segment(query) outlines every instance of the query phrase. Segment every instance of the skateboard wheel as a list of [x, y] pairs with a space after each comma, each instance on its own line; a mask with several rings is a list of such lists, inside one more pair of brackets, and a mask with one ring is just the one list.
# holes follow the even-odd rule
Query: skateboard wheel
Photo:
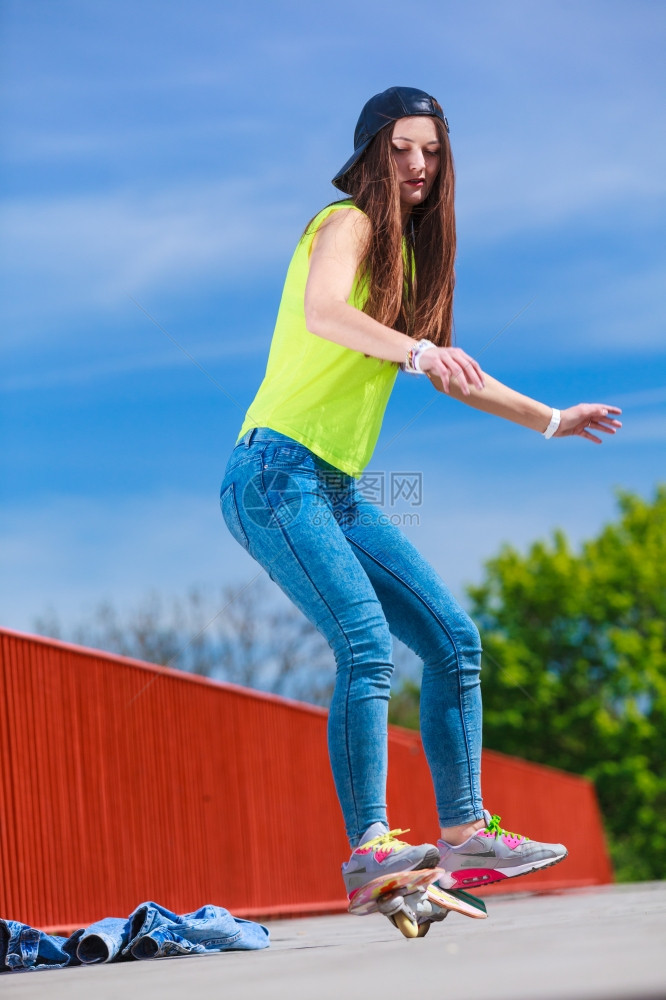
[[419, 925], [407, 914], [403, 911], [399, 911], [392, 916], [393, 921], [403, 935], [407, 938], [413, 939], [419, 936]]
[[431, 927], [431, 921], [427, 921], [418, 925], [418, 932], [417, 937], [421, 938], [426, 936], [429, 931]]

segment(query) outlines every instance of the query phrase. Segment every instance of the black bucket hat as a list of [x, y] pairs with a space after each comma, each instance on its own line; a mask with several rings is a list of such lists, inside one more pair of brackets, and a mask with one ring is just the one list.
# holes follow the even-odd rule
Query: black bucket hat
[[422, 115], [436, 117], [443, 121], [449, 133], [448, 122], [439, 103], [431, 96], [418, 89], [407, 87], [392, 87], [374, 96], [364, 105], [354, 133], [354, 153], [332, 180], [333, 185], [344, 192], [348, 190], [345, 185], [347, 173], [363, 154], [374, 137], [388, 124], [401, 118]]

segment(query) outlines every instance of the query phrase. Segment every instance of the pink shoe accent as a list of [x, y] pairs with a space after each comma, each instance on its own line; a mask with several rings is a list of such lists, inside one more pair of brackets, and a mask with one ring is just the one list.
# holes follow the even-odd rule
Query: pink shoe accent
[[376, 851], [374, 856], [378, 863], [381, 863], [388, 857], [393, 853], [393, 848], [390, 847], [385, 850], [380, 850]]
[[480, 830], [477, 835], [480, 836], [490, 839], [492, 839], [496, 836], [494, 832], [492, 832], [485, 830]]
[[498, 871], [491, 869], [480, 869], [469, 868], [449, 873], [455, 881], [455, 887], [453, 888], [471, 890], [475, 887], [480, 887], [485, 884], [488, 884], [505, 879], [507, 876]]
[[509, 849], [513, 850], [522, 842], [523, 842], [525, 838], [521, 836], [512, 836], [508, 834], [503, 834], [502, 839], [503, 841]]
[[372, 849], [371, 847], [358, 847], [352, 852], [356, 855], [365, 855], [371, 853]]

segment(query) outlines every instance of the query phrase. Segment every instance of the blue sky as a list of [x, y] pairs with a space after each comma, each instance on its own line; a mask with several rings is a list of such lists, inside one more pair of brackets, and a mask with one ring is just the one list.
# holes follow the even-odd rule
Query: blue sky
[[666, 148], [663, 110], [666, 7], [656, 2], [423, 2], [415, 8], [388, 2], [353, 4], [167, 2], [6, 0], [2, 7], [3, 265], [1, 367], [3, 625], [26, 630], [49, 605], [67, 622], [77, 621], [104, 597], [126, 607], [151, 590], [180, 595], [191, 585], [242, 583], [254, 573], [254, 564], [227, 534], [217, 506], [219, 483], [242, 418], [261, 379], [286, 266], [303, 225], [336, 194], [329, 180], [351, 152], [354, 124], [364, 100], [393, 83], [421, 87], [437, 96], [448, 114], [458, 179], [457, 341], [495, 376], [554, 406], [597, 400], [624, 406], [625, 430], [599, 448], [578, 440], [551, 441], [444, 399], [419, 379], [399, 378], [370, 470], [422, 473], [424, 500], [407, 532], [459, 597], [504, 540], [521, 547], [561, 526], [577, 544], [615, 515], [613, 491], [618, 485], [648, 496], [666, 475], [666, 352], [664, 295]]

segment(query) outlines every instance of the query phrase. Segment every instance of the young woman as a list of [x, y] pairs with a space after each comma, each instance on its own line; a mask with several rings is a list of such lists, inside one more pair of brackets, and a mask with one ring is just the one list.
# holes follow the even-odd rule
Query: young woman
[[[370, 459], [398, 368], [427, 377], [438, 391], [550, 437], [578, 435], [597, 443], [620, 427], [615, 406], [582, 404], [560, 411], [515, 392], [483, 372], [476, 361], [451, 343], [455, 251], [454, 170], [446, 118], [434, 98], [414, 88], [392, 87], [365, 104], [355, 132], [354, 152], [332, 182], [352, 197], [325, 207], [306, 228], [289, 266], [264, 379], [244, 421], [221, 488], [221, 508], [229, 530], [327, 639], [336, 657], [337, 672], [327, 728], [331, 766], [352, 852], [342, 872], [348, 894], [385, 872], [441, 866], [454, 874], [459, 887], [492, 882], [556, 863], [566, 857], [566, 848], [507, 833], [483, 806], [480, 785], [481, 725], [480, 667], [481, 649], [478, 631], [423, 556], [380, 510], [361, 496], [355, 483]], [[419, 655], [424, 663], [420, 710], [422, 738], [432, 777], [441, 828], [439, 844], [408, 845], [389, 831], [386, 812], [387, 714], [392, 666], [392, 633]]]

